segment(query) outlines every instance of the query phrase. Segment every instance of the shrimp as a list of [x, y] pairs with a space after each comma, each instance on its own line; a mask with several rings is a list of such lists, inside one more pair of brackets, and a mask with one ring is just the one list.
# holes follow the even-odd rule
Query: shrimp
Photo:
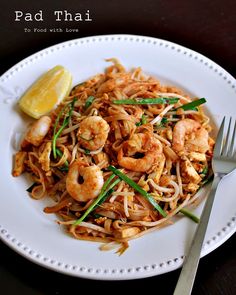
[[78, 139], [79, 143], [82, 147], [92, 151], [98, 150], [104, 146], [107, 139], [110, 128], [108, 124], [104, 119], [99, 116], [91, 116], [86, 118], [81, 122], [79, 130], [77, 134]]
[[[81, 202], [85, 202], [98, 196], [102, 188], [104, 183], [103, 174], [100, 168], [96, 165], [92, 166], [88, 166], [87, 164], [80, 161], [74, 161], [69, 168], [66, 180], [66, 188], [71, 197], [77, 201]], [[79, 180], [80, 175], [83, 179], [84, 182], [80, 183]]]
[[35, 146], [39, 146], [42, 142], [44, 138], [48, 132], [50, 128], [51, 124], [51, 118], [47, 116], [42, 116], [42, 117], [32, 124], [31, 128], [28, 130], [23, 141], [22, 140], [21, 147], [23, 148], [30, 144], [34, 145]]
[[[133, 135], [129, 140], [125, 141], [123, 145], [119, 151], [117, 158], [119, 165], [129, 170], [139, 172], [144, 172], [151, 171], [155, 165], [158, 159], [158, 155], [162, 153], [162, 146], [159, 140], [158, 140], [147, 133], [139, 133]], [[136, 155], [139, 153], [144, 154], [143, 158], [138, 158], [130, 157]], [[127, 156], [124, 156], [124, 151], [125, 147], [127, 152]]]
[[194, 136], [188, 140], [187, 141], [185, 145], [186, 145], [186, 149], [189, 151], [193, 151], [205, 154], [209, 149], [209, 136], [208, 131], [204, 128], [202, 127], [196, 131]]
[[191, 152], [192, 151], [203, 153], [207, 153], [206, 152], [209, 148], [208, 139], [210, 138], [206, 129], [202, 127], [200, 123], [194, 120], [190, 119], [183, 119], [179, 121], [178, 121], [175, 126], [173, 132], [173, 136], [172, 147], [175, 152], [187, 151]]

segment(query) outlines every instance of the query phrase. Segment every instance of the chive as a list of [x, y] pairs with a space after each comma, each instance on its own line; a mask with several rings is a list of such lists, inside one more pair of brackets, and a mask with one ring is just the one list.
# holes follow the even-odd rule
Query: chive
[[[63, 155], [63, 154], [60, 150], [56, 148], [56, 152], [59, 157], [62, 157]], [[65, 165], [68, 166], [69, 165], [68, 161], [65, 161]]]
[[146, 124], [147, 122], [146, 116], [143, 114], [142, 113], [141, 121], [135, 124], [136, 126], [140, 126]]
[[115, 175], [116, 174], [112, 174], [105, 182], [102, 188], [101, 193], [103, 193], [107, 188], [111, 181], [114, 179]]
[[[58, 115], [58, 116], [55, 122], [53, 133], [52, 145], [53, 155], [56, 160], [57, 153], [56, 152], [56, 142], [57, 138], [58, 138], [65, 127], [69, 124], [69, 120], [72, 114], [72, 110], [73, 111], [76, 98], [73, 99], [73, 100], [64, 107], [62, 109]], [[62, 125], [56, 133], [56, 130], [59, 123], [60, 118], [62, 115], [62, 113], [68, 108], [69, 108], [69, 112], [68, 113], [64, 118]]]
[[62, 167], [58, 167], [59, 170], [63, 172], [64, 171], [68, 172], [69, 171], [69, 167], [68, 166], [64, 166]]
[[139, 104], [173, 104], [177, 103], [179, 100], [179, 98], [169, 98], [162, 97], [158, 98], [137, 98], [133, 99], [115, 100], [111, 101], [115, 104], [134, 104], [132, 105]]
[[189, 103], [183, 105], [175, 109], [176, 110], [181, 108], [182, 109], [186, 111], [187, 110], [197, 110], [197, 108], [196, 107], [200, 105], [205, 103], [206, 101], [206, 99], [205, 98], [201, 98], [201, 99], [196, 100]]
[[202, 187], [207, 184], [211, 182], [213, 180], [214, 176], [212, 173], [208, 178], [203, 180], [201, 184], [202, 186], [200, 187]]
[[90, 150], [86, 149], [84, 150], [86, 155], [90, 155]]
[[[68, 170], [69, 164], [67, 160], [66, 160], [64, 164], [64, 166], [59, 168], [61, 171], [68, 171], [69, 169]], [[62, 157], [63, 156], [62, 152], [58, 149], [56, 147], [56, 152], [59, 157]]]
[[199, 223], [200, 221], [200, 219], [195, 215], [191, 212], [183, 208], [178, 212], [180, 212], [186, 216], [187, 217], [194, 221], [194, 222]]
[[110, 189], [106, 191], [104, 195], [97, 204], [94, 208], [95, 209], [105, 201], [114, 191], [114, 189]]
[[166, 212], [162, 209], [152, 196], [149, 194], [144, 190], [136, 183], [131, 179], [124, 174], [113, 166], [109, 166], [108, 169], [112, 171], [115, 174], [129, 185], [135, 189], [138, 192], [146, 198], [154, 207], [163, 217], [165, 217], [167, 216]]
[[158, 128], [163, 127], [165, 127], [168, 122], [168, 119], [165, 117], [163, 117], [160, 122], [161, 123], [158, 123], [154, 124], [154, 127], [158, 129]]
[[168, 123], [168, 119], [165, 117], [163, 117], [160, 122], [160, 126], [163, 127]]
[[33, 189], [37, 184], [35, 181], [30, 187], [26, 189], [26, 191], [31, 193]]
[[60, 135], [63, 130], [66, 126], [67, 125], [62, 125], [58, 131], [53, 137], [52, 144], [53, 155], [56, 160], [57, 153], [56, 155], [56, 141], [57, 139]]
[[[116, 174], [112, 174], [105, 182], [98, 197], [85, 212], [80, 219], [77, 220], [74, 225], [77, 225], [84, 220], [85, 217], [96, 208], [99, 202], [101, 202], [102, 199], [106, 197], [104, 196], [108, 196], [108, 192], [109, 192], [109, 194], [113, 193], [108, 190], [107, 192], [106, 190], [112, 180], [114, 179], [115, 175]], [[113, 188], [111, 184], [111, 189]]]
[[206, 166], [202, 169], [204, 170], [200, 173], [206, 175], [208, 172], [208, 167]]
[[[97, 207], [97, 205], [101, 204], [101, 202], [104, 202], [106, 198], [110, 196], [110, 195], [113, 191], [113, 187], [114, 187], [121, 181], [119, 178], [117, 179], [112, 183], [107, 191], [105, 191], [106, 187], [108, 186], [110, 182], [114, 177], [111, 177], [110, 175], [110, 177], [105, 183], [101, 191], [101, 192], [95, 201], [91, 204], [80, 218], [73, 223], [74, 227], [75, 225], [79, 225], [87, 216], [89, 214]], [[104, 188], [105, 186], [105, 190]]]
[[93, 100], [96, 98], [93, 96], [89, 96], [86, 101], [85, 104], [84, 109], [85, 107], [85, 110], [90, 107], [93, 102]]
[[145, 115], [143, 114], [141, 118], [141, 124], [143, 125], [147, 123], [147, 119]]
[[65, 105], [61, 110], [58, 115], [55, 121], [53, 132], [53, 137], [56, 133], [56, 130], [59, 123], [60, 117], [61, 119], [62, 114], [65, 110], [67, 107], [67, 105]]

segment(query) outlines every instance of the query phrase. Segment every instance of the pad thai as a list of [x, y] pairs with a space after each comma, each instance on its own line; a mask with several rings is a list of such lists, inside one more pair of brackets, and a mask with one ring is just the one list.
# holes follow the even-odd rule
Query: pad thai
[[180, 212], [185, 213], [183, 208], [195, 201], [197, 197], [196, 193], [209, 178], [214, 141], [209, 134], [211, 130], [208, 117], [204, 112], [201, 105], [207, 101], [203, 98], [192, 99], [177, 87], [162, 85], [156, 78], [146, 75], [140, 67], [127, 71], [115, 58], [106, 60], [112, 63], [104, 72], [96, 75], [86, 81], [75, 86], [59, 106], [49, 114], [41, 117], [30, 126], [23, 139], [20, 150], [15, 154], [13, 176], [18, 176], [27, 171], [31, 176], [33, 184], [28, 190], [33, 199], [51, 198], [54, 202], [53, 206], [44, 208], [44, 213], [57, 213], [58, 223], [65, 226], [66, 230], [77, 239], [102, 242], [101, 250], [107, 250], [114, 244], [122, 245], [117, 252], [122, 253], [128, 246], [128, 241], [139, 237], [171, 222], [171, 218]]

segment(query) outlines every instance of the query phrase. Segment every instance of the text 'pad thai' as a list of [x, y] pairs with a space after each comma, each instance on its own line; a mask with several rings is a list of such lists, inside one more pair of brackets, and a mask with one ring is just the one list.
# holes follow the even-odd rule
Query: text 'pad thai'
[[48, 116], [43, 116], [31, 125], [22, 141], [20, 151], [15, 154], [13, 176], [18, 176], [25, 171], [30, 173], [34, 182], [29, 191], [33, 198], [40, 199], [46, 196], [55, 200], [55, 205], [44, 209], [44, 213], [57, 213], [60, 218], [59, 224], [64, 225], [75, 238], [92, 241], [104, 242], [103, 250], [109, 249], [114, 244], [122, 244], [117, 252], [122, 253], [128, 246], [128, 241], [169, 223], [171, 218], [179, 212], [191, 214], [182, 208], [196, 200], [195, 192], [208, 180], [214, 140], [208, 135], [211, 130], [208, 117], [204, 114], [201, 105], [205, 102], [204, 98], [192, 100], [178, 88], [161, 85], [158, 80], [143, 73], [140, 67], [129, 72], [115, 59], [108, 59], [112, 64], [105, 71], [74, 87], [68, 97], [53, 111]]

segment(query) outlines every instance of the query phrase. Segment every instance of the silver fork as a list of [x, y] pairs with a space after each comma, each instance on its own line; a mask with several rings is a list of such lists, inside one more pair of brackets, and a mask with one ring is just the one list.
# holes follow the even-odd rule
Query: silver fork
[[201, 252], [202, 247], [212, 207], [217, 188], [219, 183], [224, 176], [232, 172], [236, 167], [236, 153], [234, 147], [235, 140], [236, 134], [236, 120], [235, 122], [231, 139], [230, 141], [230, 135], [231, 123], [232, 119], [230, 118], [226, 134], [226, 137], [224, 141], [224, 134], [225, 116], [219, 130], [216, 141], [213, 154], [212, 166], [214, 175], [214, 177], [210, 193], [208, 196], [206, 203], [201, 216], [200, 222], [198, 226], [192, 242], [184, 261], [182, 270], [173, 295], [187, 295], [191, 294], [191, 292], [196, 274]]

